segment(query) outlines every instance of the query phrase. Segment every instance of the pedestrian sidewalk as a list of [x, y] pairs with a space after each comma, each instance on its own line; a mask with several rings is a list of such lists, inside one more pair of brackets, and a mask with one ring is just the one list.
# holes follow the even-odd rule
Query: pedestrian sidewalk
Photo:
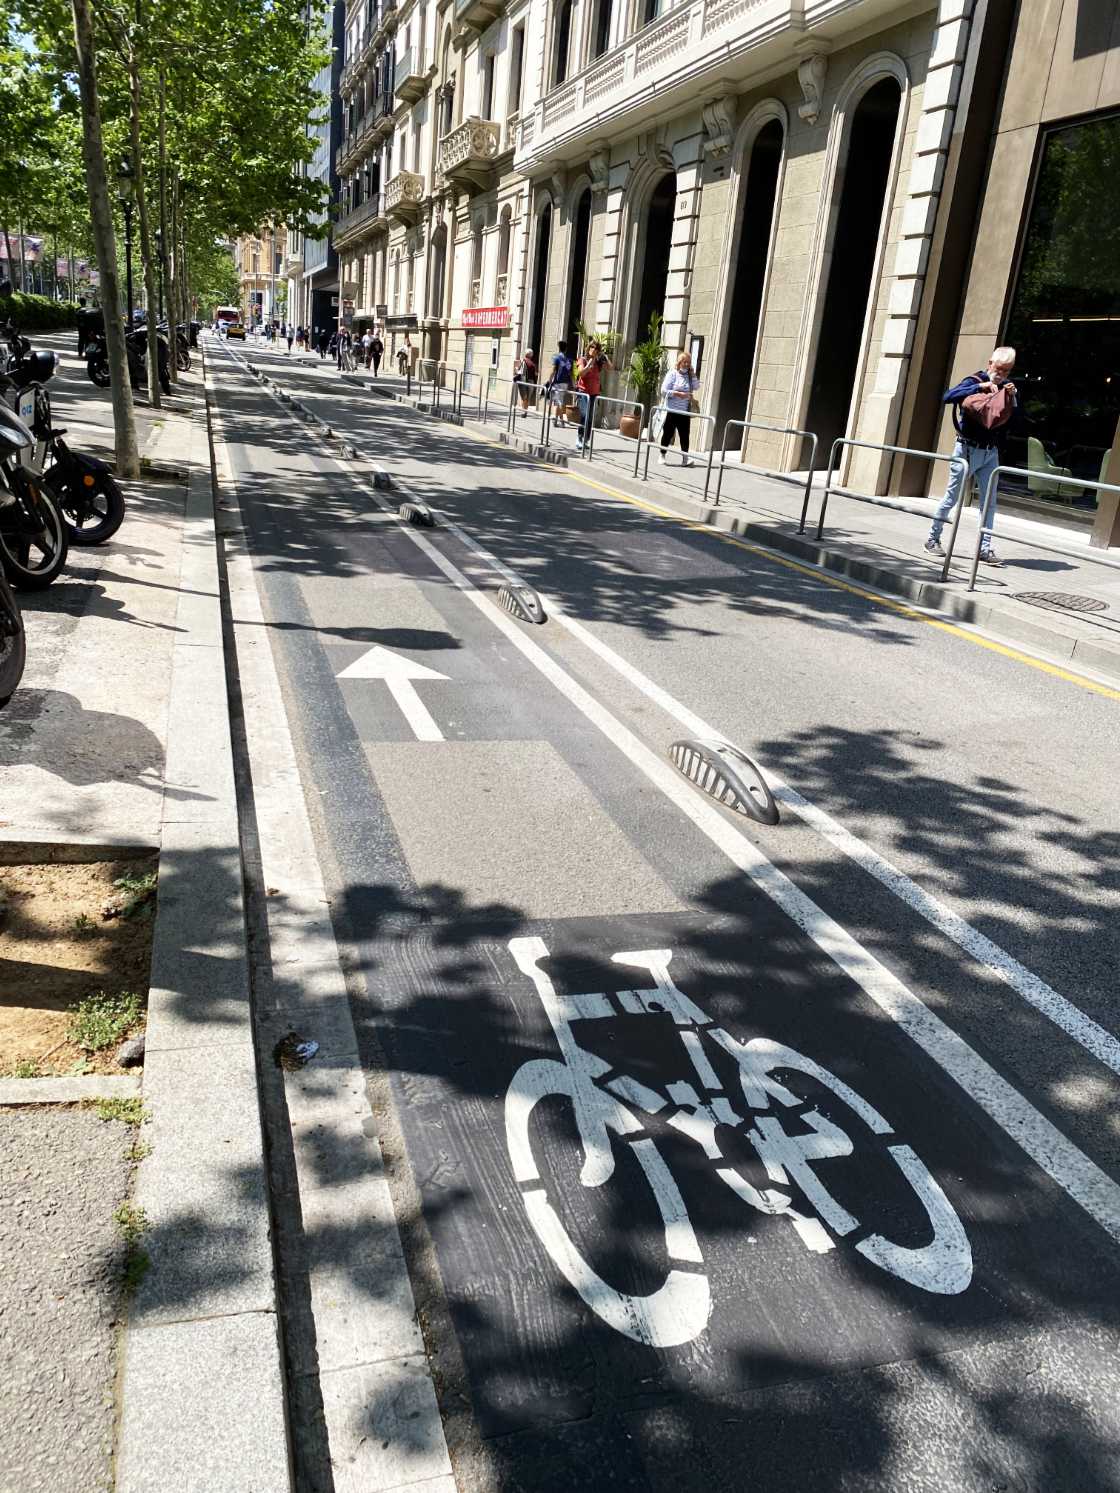
[[[814, 476], [804, 534], [799, 531], [807, 474], [785, 476], [755, 470], [728, 459], [716, 505], [717, 462], [708, 473], [708, 453], [696, 453], [692, 467], [684, 467], [676, 448], [662, 467], [651, 450], [648, 479], [635, 475], [636, 443], [609, 431], [597, 430], [591, 459], [576, 449], [576, 426], [552, 425], [547, 449], [541, 446], [539, 408], [507, 431], [508, 411], [491, 400], [486, 420], [479, 420], [474, 399], [464, 399], [461, 417], [452, 412], [449, 392], [440, 414], [503, 443], [657, 505], [690, 520], [732, 532], [807, 563], [957, 620], [1113, 683], [1120, 683], [1120, 568], [1120, 553], [1090, 550], [1088, 529], [1061, 522], [1061, 511], [1037, 519], [1002, 509], [997, 518], [996, 549], [1005, 566], [999, 570], [981, 565], [974, 591], [967, 589], [976, 539], [976, 504], [964, 513], [947, 582], [940, 582], [942, 560], [923, 551], [936, 498], [859, 500], [832, 492], [821, 539], [815, 537], [826, 474]], [[379, 380], [369, 391], [433, 414], [428, 402]], [[1057, 555], [1037, 545], [1067, 551]]]
[[[224, 1493], [288, 1493], [290, 1480], [266, 1175], [250, 1018], [250, 988], [201, 352], [161, 411], [138, 407], [139, 437], [150, 475], [123, 485], [128, 506], [122, 529], [103, 547], [71, 549], [65, 573], [45, 591], [20, 593], [27, 634], [27, 667], [22, 684], [0, 718], [0, 865], [94, 863], [145, 848], [159, 853], [141, 1093], [147, 1118], [132, 1156], [131, 1204], [139, 1233], [129, 1256], [147, 1263], [126, 1301], [118, 1264], [100, 1271], [97, 1319], [111, 1346], [115, 1319], [126, 1323], [100, 1391], [75, 1404], [67, 1394], [41, 1400], [33, 1415], [35, 1441], [0, 1455], [0, 1488], [59, 1493], [109, 1484], [113, 1457], [117, 1493], [222, 1489]], [[89, 385], [71, 333], [33, 339], [64, 356], [51, 388], [54, 417], [77, 449], [112, 454], [110, 395]], [[40, 1108], [36, 1101], [94, 1091], [104, 1078], [11, 1079], [0, 1093], [9, 1125], [46, 1124], [67, 1112]], [[82, 1462], [82, 1483], [62, 1477], [56, 1452], [74, 1437], [102, 1452]], [[80, 1169], [91, 1142], [77, 1134], [71, 1164]], [[39, 956], [49, 975], [52, 945]]]

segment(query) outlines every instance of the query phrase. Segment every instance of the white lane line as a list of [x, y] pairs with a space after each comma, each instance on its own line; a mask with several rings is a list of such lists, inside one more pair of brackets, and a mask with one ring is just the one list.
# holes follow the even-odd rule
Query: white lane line
[[[1112, 1071], [1120, 1075], [1120, 1040], [988, 937], [912, 880], [908, 875], [785, 782], [770, 766], [764, 768], [776, 799], [786, 804], [828, 841], [1023, 998]], [[691, 735], [733, 746], [737, 745], [613, 650], [584, 625], [567, 614], [552, 596], [538, 592], [546, 613], [667, 714], [677, 720]], [[508, 581], [518, 585], [530, 584], [441, 512], [440, 524]]]
[[[246, 530], [226, 534], [226, 559], [263, 876], [280, 893], [266, 903], [275, 988], [284, 992], [284, 1016], [309, 1035], [331, 1034], [331, 1045], [301, 1072], [284, 1075], [303, 1230], [309, 1252], [308, 1278], [315, 1331], [315, 1366], [295, 1364], [295, 1374], [318, 1372], [323, 1393], [324, 1421], [333, 1466], [346, 1469], [346, 1485], [371, 1493], [398, 1493], [406, 1462], [411, 1485], [427, 1478], [451, 1486], [451, 1466], [367, 1089], [300, 773], [273, 658]], [[216, 474], [221, 489], [241, 506], [216, 389], [210, 386]], [[369, 1434], [372, 1404], [380, 1405], [375, 1435]]]
[[[411, 525], [401, 522], [401, 530], [563, 696], [649, 779], [692, 823], [799, 926], [819, 949], [853, 980], [885, 1015], [891, 1019], [1070, 1197], [1120, 1244], [1120, 1187], [888, 969], [798, 887], [675, 771], [601, 704], [549, 654], [524, 633], [511, 617], [480, 592], [461, 570]], [[375, 488], [366, 491], [379, 510], [393, 512]]]

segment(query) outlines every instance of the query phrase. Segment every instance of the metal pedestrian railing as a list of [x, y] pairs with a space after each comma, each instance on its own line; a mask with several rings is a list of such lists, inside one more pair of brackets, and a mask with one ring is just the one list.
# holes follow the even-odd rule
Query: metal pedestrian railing
[[[855, 448], [894, 454], [916, 456], [930, 461], [951, 463], [959, 458], [954, 453], [936, 452], [857, 440], [845, 437], [834, 440], [830, 451], [829, 464], [817, 522], [816, 539], [822, 538], [825, 515], [829, 497], [834, 494], [855, 501], [912, 514], [923, 519], [928, 523], [932, 522], [932, 514], [925, 508], [918, 507], [903, 500], [853, 492], [834, 483], [838, 454], [841, 448]], [[958, 502], [941, 571], [940, 581], [946, 581], [954, 551], [961, 514], [968, 503], [967, 487]], [[810, 494], [807, 488], [797, 533], [804, 533]]]
[[[513, 380], [511, 398], [507, 422], [507, 434], [513, 430], [519, 398], [517, 390], [525, 391], [530, 401], [534, 400], [542, 393], [541, 386], [535, 381]], [[546, 444], [546, 426], [549, 401], [547, 396], [542, 402], [540, 440], [541, 445]]]
[[626, 436], [618, 426], [612, 427], [601, 426], [600, 428], [621, 440], [633, 444], [635, 448], [634, 475], [636, 478], [642, 442], [642, 431], [646, 418], [646, 409], [644, 404], [636, 399], [619, 398], [612, 396], [599, 395], [594, 397], [594, 407], [589, 425], [589, 439], [585, 444], [584, 453], [589, 459], [594, 453], [596, 418], [602, 405], [619, 407], [631, 413], [637, 413], [638, 421], [638, 436]]
[[[739, 420], [729, 420], [725, 422], [721, 444], [721, 458], [718, 469], [714, 506], [719, 506], [721, 494], [728, 434], [733, 427], [742, 429], [744, 433], [748, 430], [757, 430], [786, 435], [796, 435], [811, 441], [811, 451], [802, 512], [802, 527], [804, 522], [804, 515], [809, 503], [813, 479], [816, 471], [816, 460], [819, 442], [816, 433], [805, 429], [790, 427], [777, 427], [765, 423], [743, 419]], [[780, 480], [791, 481], [790, 474], [761, 469], [752, 470], [760, 470], [762, 475]], [[708, 493], [708, 484], [706, 479], [704, 491], [705, 500]], [[750, 469], [739, 463], [738, 467], [742, 470]]]
[[[967, 590], [975, 590], [978, 568], [986, 537], [990, 540], [994, 534], [994, 527], [989, 521], [998, 493], [998, 479], [1001, 474], [1027, 478], [1038, 475], [1028, 470], [999, 464], [989, 475], [984, 493]], [[1120, 569], [1120, 558], [1110, 558], [1091, 551], [1053, 545], [1036, 539], [1015, 534], [1007, 536], [1012, 542], [1029, 546], [1044, 552], [1112, 569]], [[1103, 482], [1077, 478], [1073, 480], [1082, 488], [1093, 491], [1120, 494], [1120, 486]]]
[[[642, 480], [648, 480], [648, 471], [650, 451], [654, 443], [650, 433], [654, 418], [659, 412], [683, 417], [691, 421], [697, 421], [714, 426], [717, 418], [713, 415], [690, 411], [670, 410], [669, 406], [658, 404], [651, 409], [648, 423], [645, 430], [642, 443], [645, 448], [645, 459], [642, 475]], [[705, 478], [705, 493], [708, 486], [714, 454], [714, 444], [709, 443], [707, 459], [707, 472]], [[637, 461], [634, 474], [637, 476]]]
[[[418, 374], [419, 397], [423, 399], [423, 389], [426, 382], [432, 382], [434, 405], [437, 412], [440, 408], [441, 400], [441, 392], [446, 386], [438, 375], [441, 369], [445, 380], [447, 373], [453, 374], [454, 382], [452, 388], [452, 412], [461, 413], [461, 382], [459, 369], [445, 362], [431, 359], [420, 359], [417, 364]], [[432, 369], [430, 380], [420, 370], [426, 367]]]
[[491, 399], [491, 390], [498, 385], [504, 384], [511, 387], [510, 404], [514, 401], [515, 395], [511, 380], [500, 378], [489, 369], [484, 373], [464, 372], [462, 376], [463, 394], [464, 399], [471, 391], [470, 381], [477, 381], [478, 387], [477, 405], [475, 416], [482, 424], [487, 422], [490, 403], [498, 404], [505, 416], [507, 412], [504, 402]]

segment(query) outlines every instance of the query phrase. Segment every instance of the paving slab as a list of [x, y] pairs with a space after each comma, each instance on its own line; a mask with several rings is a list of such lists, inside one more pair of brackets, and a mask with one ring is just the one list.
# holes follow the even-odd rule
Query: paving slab
[[288, 1493], [290, 1485], [283, 1414], [276, 1318], [268, 1311], [201, 1320], [169, 1322], [129, 1333], [124, 1367], [123, 1405], [116, 1493], [226, 1493], [237, 1488], [257, 1493]]

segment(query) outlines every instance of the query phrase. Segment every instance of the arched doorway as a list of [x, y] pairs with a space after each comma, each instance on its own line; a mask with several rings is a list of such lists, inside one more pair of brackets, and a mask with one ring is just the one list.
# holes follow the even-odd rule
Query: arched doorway
[[833, 440], [847, 433], [865, 327], [872, 304], [872, 280], [882, 224], [889, 207], [888, 183], [901, 98], [900, 84], [893, 77], [880, 80], [866, 92], [855, 110], [850, 130], [845, 166], [836, 189], [839, 193], [828, 280], [815, 354], [815, 365], [805, 425], [818, 434], [821, 458], [826, 459]]
[[[784, 130], [778, 119], [772, 119], [760, 130], [750, 150], [739, 207], [739, 239], [726, 324], [728, 329], [717, 409], [717, 429], [721, 440], [726, 420], [746, 417], [764, 291], [784, 141]], [[733, 433], [729, 443], [733, 449], [741, 444], [742, 432]]]
[[542, 365], [544, 360], [543, 333], [551, 234], [552, 206], [549, 202], [541, 212], [538, 223], [534, 277], [533, 304], [528, 347], [532, 347]]
[[441, 225], [433, 235], [431, 249], [431, 274], [429, 286], [427, 315], [428, 319], [428, 356], [438, 362], [442, 354], [442, 329], [440, 325], [443, 313], [446, 283], [447, 253], [447, 226]]
[[645, 217], [643, 240], [641, 247], [641, 275], [638, 283], [637, 310], [632, 330], [635, 342], [644, 339], [652, 313], [663, 314], [664, 310], [676, 195], [676, 173], [668, 172], [658, 182], [650, 198]]
[[587, 277], [587, 266], [592, 204], [592, 194], [589, 186], [580, 194], [573, 223], [570, 279], [565, 332], [571, 351], [575, 346], [577, 335], [577, 323], [583, 315], [583, 306]]

